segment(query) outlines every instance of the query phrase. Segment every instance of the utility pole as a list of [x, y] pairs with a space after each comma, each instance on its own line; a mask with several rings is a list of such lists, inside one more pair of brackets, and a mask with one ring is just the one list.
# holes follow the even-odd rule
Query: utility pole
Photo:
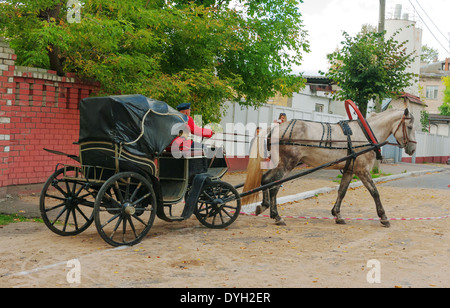
[[[379, 33], [383, 33], [385, 30], [385, 13], [386, 1], [384, 0], [380, 0], [379, 13], [379, 20], [378, 31]], [[381, 112], [382, 103], [381, 101], [379, 102], [375, 102], [375, 112], [377, 113]], [[380, 41], [383, 42], [383, 40]]]
[[[386, 1], [384, 0], [380, 0], [379, 3], [380, 3], [379, 8], [379, 21], [378, 32], [382, 34], [385, 30], [385, 11]], [[380, 114], [382, 106], [382, 101], [378, 101], [380, 102], [375, 102], [375, 112]], [[380, 161], [376, 160], [372, 170], [375, 172], [379, 172], [379, 167]], [[382, 43], [385, 40], [381, 40]]]
[[380, 0], [379, 15], [379, 21], [378, 32], [380, 33], [385, 31], [385, 13], [386, 1], [384, 0]]

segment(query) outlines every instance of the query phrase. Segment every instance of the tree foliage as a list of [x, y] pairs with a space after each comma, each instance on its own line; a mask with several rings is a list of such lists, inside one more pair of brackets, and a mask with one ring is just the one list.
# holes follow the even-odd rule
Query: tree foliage
[[450, 116], [450, 77], [448, 76], [444, 77], [442, 77], [442, 80], [445, 86], [444, 95], [444, 101], [442, 105], [438, 107], [439, 111], [440, 111], [440, 115], [449, 116]]
[[340, 100], [351, 99], [356, 103], [363, 114], [366, 115], [368, 101], [372, 99], [375, 101], [381, 102], [384, 98], [393, 97], [397, 95], [412, 84], [415, 74], [407, 72], [407, 69], [414, 60], [414, 54], [407, 54], [405, 42], [400, 43], [394, 39], [398, 32], [389, 39], [385, 39], [385, 34], [368, 31], [363, 31], [352, 38], [348, 33], [344, 32], [344, 40], [341, 42], [342, 48], [328, 55], [328, 59], [331, 64], [329, 71], [325, 75], [336, 82], [341, 89], [334, 94], [334, 98]]
[[439, 51], [435, 48], [430, 47], [427, 45], [423, 45], [421, 51], [421, 62], [430, 63], [431, 63], [439, 58]]
[[173, 106], [184, 101], [193, 102], [193, 112], [202, 114], [204, 121], [219, 121], [223, 111], [223, 103], [227, 100], [234, 100], [249, 106], [259, 106], [278, 92], [286, 96], [304, 87], [304, 78], [292, 75], [291, 67], [300, 63], [304, 52], [309, 51], [299, 9], [300, 0], [281, 0], [233, 1], [237, 6], [233, 7], [230, 0], [165, 1], [161, 0], [81, 0], [81, 22], [68, 22], [68, 16], [73, 8], [67, 6], [68, 0], [5, 0], [0, 6], [0, 35], [7, 37], [18, 56], [16, 64], [54, 69], [61, 75], [73, 71], [82, 77], [99, 81], [105, 94], [126, 94], [137, 93], [165, 101]]

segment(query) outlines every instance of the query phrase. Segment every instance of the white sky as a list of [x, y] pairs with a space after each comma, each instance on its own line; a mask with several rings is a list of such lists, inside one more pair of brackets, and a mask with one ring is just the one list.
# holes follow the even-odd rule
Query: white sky
[[[326, 71], [328, 67], [326, 54], [333, 52], [343, 39], [342, 31], [346, 31], [352, 36], [359, 32], [363, 24], [368, 23], [378, 27], [379, 11], [379, 0], [305, 0], [299, 7], [303, 17], [305, 29], [309, 32], [308, 36], [311, 52], [304, 55], [302, 65], [295, 69], [308, 75], [317, 75], [318, 70]], [[449, 35], [450, 29], [450, 0], [386, 0], [386, 18], [392, 16], [396, 4], [402, 4], [402, 13], [409, 13], [410, 19], [419, 21], [418, 25], [423, 29], [422, 43], [439, 50], [441, 60], [450, 57]], [[419, 14], [414, 13], [413, 4]], [[438, 41], [434, 38], [431, 32], [435, 35]], [[420, 18], [424, 19], [425, 25]], [[431, 22], [428, 16], [433, 20]]]

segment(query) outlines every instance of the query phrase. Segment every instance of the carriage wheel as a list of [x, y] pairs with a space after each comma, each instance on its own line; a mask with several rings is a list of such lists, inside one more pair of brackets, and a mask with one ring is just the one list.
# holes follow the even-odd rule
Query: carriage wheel
[[98, 232], [105, 241], [111, 245], [116, 246], [137, 244], [149, 232], [154, 220], [156, 211], [156, 197], [151, 183], [145, 178], [139, 174], [134, 172], [122, 172], [113, 176], [105, 182], [99, 191], [95, 202], [94, 211], [95, 224]]
[[194, 211], [196, 217], [202, 224], [210, 228], [218, 229], [227, 227], [235, 221], [239, 215], [241, 207], [241, 202], [239, 194], [233, 186], [225, 182], [217, 181], [203, 186], [202, 190], [197, 201], [197, 205]]
[[82, 176], [80, 168], [73, 166], [62, 168], [51, 175], [44, 185], [43, 189], [40, 196], [40, 210], [41, 216], [44, 222], [49, 229], [58, 235], [67, 236], [79, 234], [88, 228], [93, 221], [93, 210], [95, 199], [95, 192], [87, 182], [70, 179]]

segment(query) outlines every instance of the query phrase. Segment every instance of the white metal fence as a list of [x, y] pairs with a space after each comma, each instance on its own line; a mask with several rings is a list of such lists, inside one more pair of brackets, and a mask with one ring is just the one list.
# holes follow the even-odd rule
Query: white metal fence
[[[450, 156], [450, 137], [446, 136], [437, 135], [421, 132], [416, 132], [417, 147], [416, 150], [415, 157], [435, 157]], [[403, 153], [403, 157], [408, 156], [407, 154]]]

